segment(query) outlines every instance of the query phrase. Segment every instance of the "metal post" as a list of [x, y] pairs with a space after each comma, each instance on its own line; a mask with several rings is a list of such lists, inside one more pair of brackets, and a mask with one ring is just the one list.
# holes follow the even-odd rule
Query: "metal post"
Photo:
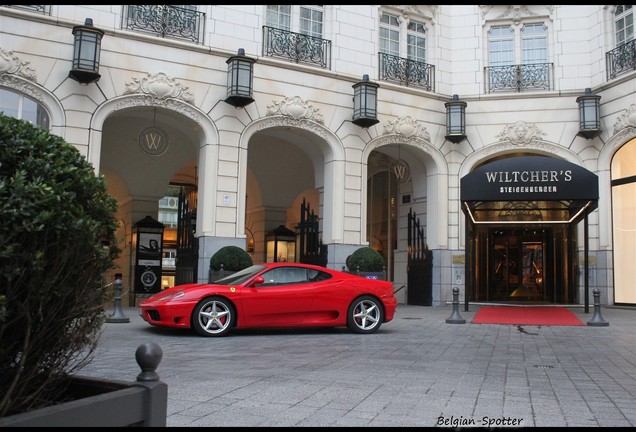
[[446, 318], [446, 323], [455, 324], [465, 324], [466, 320], [462, 318], [458, 311], [459, 305], [459, 288], [454, 286], [453, 291], [453, 300], [452, 304], [453, 310], [451, 315], [447, 320]]
[[594, 302], [594, 312], [593, 316], [591, 320], [587, 322], [587, 326], [609, 326], [609, 323], [604, 320], [601, 314], [600, 307], [600, 291], [597, 287], [593, 290]]
[[115, 309], [113, 315], [106, 320], [107, 323], [129, 323], [130, 319], [125, 316], [121, 308], [122, 285], [122, 281], [119, 273], [115, 281], [114, 298], [114, 303]]

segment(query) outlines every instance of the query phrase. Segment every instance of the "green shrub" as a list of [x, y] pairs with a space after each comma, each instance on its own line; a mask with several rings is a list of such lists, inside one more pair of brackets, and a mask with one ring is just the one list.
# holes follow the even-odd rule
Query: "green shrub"
[[241, 248], [236, 246], [224, 246], [217, 251], [210, 259], [210, 269], [214, 271], [219, 271], [222, 264], [225, 271], [239, 271], [252, 265], [253, 263], [250, 254]]
[[346, 266], [350, 272], [354, 272], [358, 270], [362, 272], [383, 272], [384, 262], [382, 255], [377, 251], [369, 247], [362, 247], [353, 252], [346, 260]]
[[115, 237], [117, 220], [114, 216], [117, 206], [116, 200], [109, 195], [103, 178], [96, 175], [93, 167], [76, 148], [46, 130], [0, 113], [0, 248], [0, 386], [0, 417], [57, 403], [68, 385], [68, 377], [91, 361], [104, 320], [103, 306], [106, 301], [108, 291], [103, 277], [119, 254]]

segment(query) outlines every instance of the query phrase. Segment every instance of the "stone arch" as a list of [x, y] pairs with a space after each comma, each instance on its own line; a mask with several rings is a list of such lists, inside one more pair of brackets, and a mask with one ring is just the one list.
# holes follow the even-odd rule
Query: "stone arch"
[[[239, 145], [239, 208], [245, 208], [246, 204], [247, 176], [247, 151], [250, 140], [258, 133], [269, 128], [288, 127], [300, 129], [318, 138], [316, 141], [324, 158], [324, 163], [322, 167], [316, 167], [315, 174], [319, 182], [322, 178], [323, 191], [322, 208], [320, 213], [323, 241], [327, 243], [342, 243], [344, 235], [344, 214], [345, 154], [344, 147], [338, 138], [329, 130], [321, 124], [321, 119], [315, 112], [308, 117], [308, 114], [298, 115], [293, 115], [283, 109], [278, 109], [274, 112], [270, 107], [269, 116], [256, 120], [247, 126], [241, 135]], [[288, 98], [284, 101], [290, 106], [298, 108], [302, 106], [305, 113], [309, 112], [298, 98]], [[238, 220], [239, 226], [245, 225], [245, 214], [238, 214]]]
[[[414, 193], [418, 196], [426, 196], [429, 203], [435, 203], [435, 206], [429, 206], [426, 227], [426, 237], [428, 246], [432, 249], [442, 249], [448, 247], [448, 226], [447, 222], [448, 212], [448, 169], [446, 160], [440, 151], [431, 144], [428, 134], [422, 126], [408, 118], [402, 118], [385, 126], [385, 134], [373, 139], [365, 146], [362, 156], [362, 178], [366, 180], [368, 173], [368, 166], [367, 162], [372, 151], [386, 145], [399, 144], [417, 149], [424, 156], [418, 160], [425, 167], [426, 182], [417, 180], [418, 175], [423, 175], [422, 170], [411, 169]], [[367, 215], [367, 206], [366, 199], [362, 199], [361, 215]], [[366, 219], [361, 225], [361, 238], [366, 238]], [[366, 181], [362, 181], [362, 197], [366, 196]], [[419, 185], [426, 184], [426, 190], [418, 189]], [[430, 209], [435, 209], [434, 213]]]

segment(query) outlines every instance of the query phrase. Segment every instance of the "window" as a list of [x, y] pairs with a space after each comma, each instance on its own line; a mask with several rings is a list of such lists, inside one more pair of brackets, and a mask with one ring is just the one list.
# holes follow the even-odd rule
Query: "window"
[[266, 26], [273, 27], [280, 30], [295, 32], [314, 37], [323, 38], [324, 12], [322, 5], [303, 6], [289, 5], [267, 5], [266, 14]]
[[631, 5], [617, 5], [614, 14], [615, 40], [617, 46], [624, 44], [634, 39], [633, 10]]
[[487, 34], [487, 50], [488, 66], [486, 70], [486, 92], [518, 92], [534, 90], [552, 90], [551, 67], [549, 62], [548, 43], [548, 27], [543, 23], [525, 23], [520, 25], [497, 25], [490, 28]]
[[44, 129], [49, 129], [49, 115], [43, 106], [31, 98], [20, 93], [5, 89], [0, 89], [0, 111], [9, 116], [28, 121], [33, 124]]
[[426, 62], [426, 28], [424, 24], [416, 21], [410, 21], [407, 27], [408, 31], [407, 38], [407, 57], [408, 59], [420, 62]]
[[323, 36], [323, 12], [321, 7], [300, 6], [300, 33], [315, 37], [322, 38]]
[[291, 30], [291, 5], [267, 5], [266, 22], [266, 26], [274, 27], [278, 29], [289, 31]]
[[399, 36], [400, 34], [399, 24], [399, 20], [397, 16], [384, 13], [382, 13], [380, 21], [380, 52], [398, 57], [400, 56]]

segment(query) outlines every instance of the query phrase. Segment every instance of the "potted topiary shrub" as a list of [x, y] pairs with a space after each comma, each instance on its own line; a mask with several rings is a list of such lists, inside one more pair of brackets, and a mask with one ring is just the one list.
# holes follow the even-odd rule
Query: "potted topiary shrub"
[[[63, 417], [65, 426], [74, 420], [67, 416], [60, 416], [58, 407], [87, 395], [87, 380], [80, 385], [76, 373], [92, 360], [105, 317], [103, 308], [110, 295], [104, 276], [120, 252], [115, 238], [117, 201], [108, 194], [104, 179], [96, 174], [93, 167], [76, 148], [61, 138], [31, 124], [0, 113], [0, 275], [0, 417], [0, 425], [44, 424], [58, 427], [58, 420]], [[91, 381], [91, 396], [99, 392], [97, 381]], [[122, 386], [106, 382], [107, 392]], [[96, 411], [89, 404], [85, 404], [88, 411]], [[30, 423], [36, 416], [41, 423]], [[45, 416], [42, 412], [50, 413], [55, 419]]]
[[380, 278], [386, 280], [384, 261], [382, 255], [377, 251], [369, 247], [361, 247], [348, 256], [346, 260], [346, 265], [349, 272], [358, 274], [370, 278], [376, 279]]
[[209, 281], [212, 282], [214, 281], [251, 266], [253, 262], [250, 254], [240, 247], [234, 246], [224, 246], [215, 253], [212, 256], [210, 260], [210, 272]]

